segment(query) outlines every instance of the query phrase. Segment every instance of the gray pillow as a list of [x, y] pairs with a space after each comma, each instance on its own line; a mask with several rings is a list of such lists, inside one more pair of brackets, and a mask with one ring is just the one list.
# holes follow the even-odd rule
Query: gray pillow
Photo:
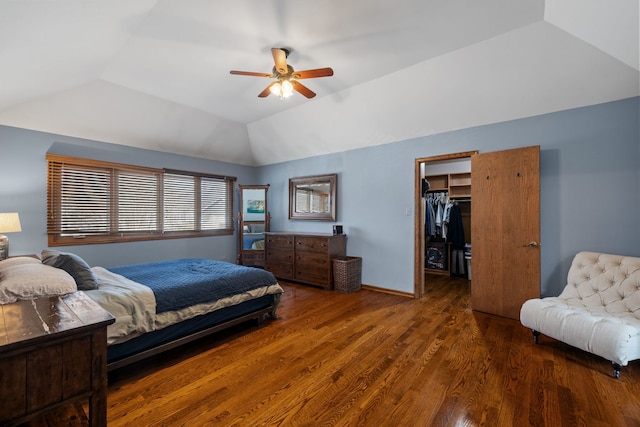
[[44, 296], [49, 296], [62, 295], [74, 292], [78, 289], [73, 277], [63, 270], [55, 268], [51, 266], [42, 264], [37, 259], [35, 263], [15, 264], [11, 266], [4, 267], [0, 272], [0, 304], [5, 304], [12, 303], [21, 299], [31, 299]]
[[44, 264], [52, 266], [63, 270], [70, 274], [75, 280], [78, 290], [94, 290], [99, 288], [95, 277], [89, 265], [80, 257], [74, 254], [50, 250], [43, 250], [41, 254], [42, 262]]
[[265, 230], [265, 225], [263, 224], [251, 224], [251, 233], [263, 233]]

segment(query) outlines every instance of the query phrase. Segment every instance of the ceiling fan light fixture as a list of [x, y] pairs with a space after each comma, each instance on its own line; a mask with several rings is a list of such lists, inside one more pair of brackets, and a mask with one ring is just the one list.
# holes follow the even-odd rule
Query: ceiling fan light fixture
[[286, 60], [289, 55], [290, 50], [285, 48], [271, 48], [274, 61], [274, 66], [271, 74], [243, 71], [231, 70], [230, 74], [273, 78], [276, 80], [268, 85], [263, 91], [258, 94], [258, 98], [264, 98], [272, 94], [282, 99], [291, 97], [295, 91], [310, 99], [317, 95], [307, 87], [298, 81], [300, 79], [306, 79], [333, 76], [333, 70], [330, 68], [323, 68], [299, 71], [296, 72], [292, 66], [287, 64]]
[[277, 82], [270, 86], [270, 91], [272, 94], [277, 96], [281, 96], [282, 90], [282, 85], [278, 82]]
[[280, 79], [279, 81], [270, 86], [270, 91], [273, 95], [277, 96], [282, 99], [287, 98], [293, 95], [293, 85], [289, 80], [285, 79]]
[[283, 80], [281, 83], [281, 89], [282, 93], [281, 96], [285, 98], [287, 98], [293, 95], [293, 87], [292, 83], [288, 80]]

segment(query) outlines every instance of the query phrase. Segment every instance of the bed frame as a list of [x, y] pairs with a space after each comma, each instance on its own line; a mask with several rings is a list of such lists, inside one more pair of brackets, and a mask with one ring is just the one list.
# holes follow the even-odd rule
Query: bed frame
[[265, 317], [277, 318], [276, 311], [280, 295], [266, 295], [254, 300], [246, 301], [238, 305], [222, 309], [187, 320], [156, 331], [150, 332], [120, 344], [115, 344], [108, 347], [107, 368], [108, 372], [161, 353], [236, 325], [255, 319], [260, 327]]

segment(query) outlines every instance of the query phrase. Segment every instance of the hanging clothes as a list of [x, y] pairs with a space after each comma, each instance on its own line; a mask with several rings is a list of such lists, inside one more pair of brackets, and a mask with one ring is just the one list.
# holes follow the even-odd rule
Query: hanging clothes
[[446, 228], [448, 221], [448, 192], [436, 192], [434, 193], [428, 193], [428, 194], [425, 200], [425, 236], [440, 239], [446, 239]]
[[441, 229], [442, 225], [443, 215], [443, 205], [438, 197], [436, 204], [436, 215], [435, 224], [437, 229]]
[[430, 237], [435, 236], [436, 232], [435, 221], [435, 213], [433, 207], [431, 198], [427, 198], [425, 202], [425, 219], [426, 217], [425, 226], [425, 235]]
[[450, 221], [450, 210], [453, 205], [450, 201], [447, 200], [444, 208], [443, 217], [442, 233], [442, 237], [446, 239], [447, 237], [448, 229]]
[[465, 238], [461, 212], [459, 207], [457, 204], [453, 204], [450, 209], [449, 216], [448, 238], [447, 240], [451, 245], [451, 274], [453, 275], [466, 277], [466, 265], [464, 256], [465, 246]]
[[449, 216], [448, 238], [447, 241], [451, 244], [453, 249], [460, 250], [464, 250], [465, 246], [465, 238], [461, 212], [459, 207], [457, 204], [453, 204], [450, 209]]

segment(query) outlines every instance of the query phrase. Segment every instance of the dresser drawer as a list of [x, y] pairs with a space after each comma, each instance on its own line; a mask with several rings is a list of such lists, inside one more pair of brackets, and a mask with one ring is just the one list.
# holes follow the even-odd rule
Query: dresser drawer
[[319, 268], [309, 267], [302, 265], [296, 265], [295, 274], [294, 279], [303, 282], [318, 285], [330, 289], [332, 284], [331, 277], [331, 270], [326, 268]]
[[273, 263], [293, 263], [294, 259], [294, 250], [288, 250], [273, 248], [269, 246], [266, 251], [266, 262]]
[[268, 260], [265, 264], [265, 270], [271, 272], [275, 277], [285, 279], [294, 279], [293, 270], [293, 264], [281, 263], [269, 263]]
[[26, 412], [32, 412], [37, 411], [62, 401], [79, 396], [91, 390], [91, 359], [87, 357], [73, 357], [69, 355], [91, 355], [91, 337], [87, 336], [67, 341], [60, 344], [43, 347], [26, 353], [26, 365], [28, 369], [25, 377], [28, 394], [26, 396]]
[[293, 235], [266, 235], [266, 243], [268, 248], [293, 249], [294, 245], [294, 239]]
[[296, 266], [308, 268], [319, 268], [326, 269], [331, 267], [331, 258], [325, 253], [319, 253], [312, 252], [308, 253], [297, 253], [295, 258], [296, 260]]
[[329, 242], [327, 238], [320, 237], [300, 236], [296, 236], [295, 241], [296, 251], [303, 251], [324, 253], [326, 254], [329, 248]]

